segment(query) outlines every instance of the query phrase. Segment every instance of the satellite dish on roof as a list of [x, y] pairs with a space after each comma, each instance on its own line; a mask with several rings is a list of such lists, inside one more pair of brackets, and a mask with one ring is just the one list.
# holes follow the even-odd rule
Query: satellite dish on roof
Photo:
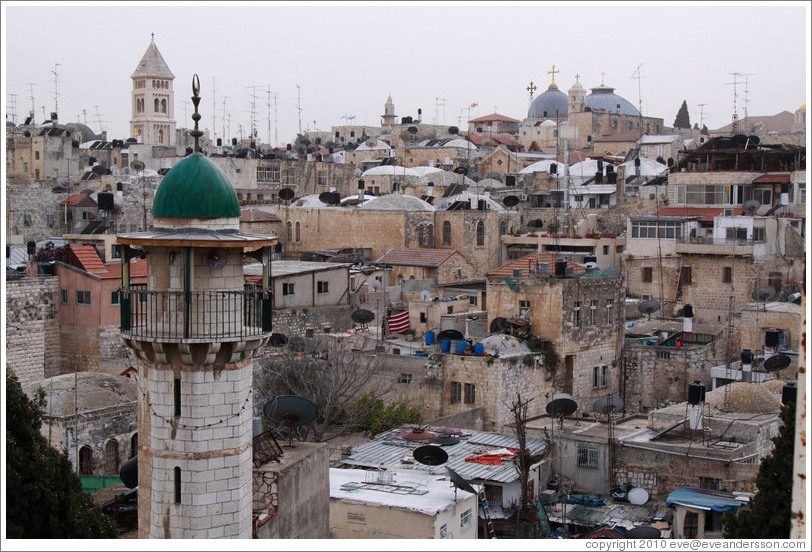
[[321, 202], [330, 205], [336, 205], [340, 203], [341, 199], [340, 194], [333, 192], [323, 192], [317, 197]]
[[123, 484], [131, 489], [138, 486], [138, 455], [135, 456], [126, 461], [122, 466], [119, 472], [119, 476]]
[[286, 201], [289, 200], [293, 199], [293, 198], [295, 194], [294, 190], [289, 188], [284, 188], [279, 191], [279, 198]]
[[423, 290], [421, 293], [421, 300], [425, 302], [429, 301], [431, 298], [431, 293], [427, 290]]
[[417, 127], [411, 126], [407, 128], [407, 132], [411, 134], [417, 134], [418, 132], [418, 131]]
[[227, 253], [224, 249], [218, 248], [213, 248], [208, 251], [205, 258], [206, 259], [206, 263], [212, 270], [219, 270], [226, 266], [228, 259]]
[[771, 298], [775, 295], [775, 289], [771, 286], [763, 286], [756, 288], [752, 294], [752, 298], [757, 301], [765, 302]]
[[758, 200], [752, 199], [745, 202], [742, 206], [743, 212], [749, 215], [753, 215], [757, 209], [762, 205]]
[[477, 494], [476, 490], [470, 485], [470, 483], [454, 470], [450, 468], [446, 467], [448, 473], [451, 480], [455, 487], [475, 495]]
[[282, 347], [288, 343], [288, 338], [284, 334], [278, 333], [272, 333], [269, 339], [269, 344], [274, 347]]
[[136, 171], [140, 171], [144, 170], [145, 166], [144, 162], [136, 159], [130, 163], [130, 168]]
[[649, 494], [646, 490], [642, 488], [637, 487], [632, 489], [627, 493], [627, 498], [630, 503], [636, 505], [643, 505], [647, 502], [649, 498]]
[[584, 266], [585, 269], [589, 270], [593, 270], [598, 268], [598, 264], [595, 262], [589, 261], [591, 262], [585, 262], [583, 266]]
[[373, 320], [375, 316], [371, 311], [364, 309], [360, 309], [355, 311], [351, 314], [351, 319], [355, 322], [361, 324], [367, 324]]
[[516, 205], [520, 202], [520, 198], [516, 196], [512, 195], [508, 195], [510, 196], [506, 196], [503, 200], [503, 204], [507, 207], [512, 207]]
[[573, 414], [577, 409], [577, 404], [569, 394], [565, 393], [555, 393], [546, 406], [546, 411], [551, 417], [560, 418]]
[[649, 319], [651, 314], [659, 310], [660, 306], [659, 302], [652, 300], [646, 300], [641, 302], [638, 306], [639, 313], [640, 312], [648, 315]]
[[303, 397], [292, 395], [279, 396], [265, 404], [263, 408], [263, 412], [268, 419], [274, 423], [287, 425], [289, 432], [289, 442], [288, 446], [292, 448], [292, 427], [306, 424], [315, 419], [318, 413], [318, 408], [313, 402]]
[[459, 331], [455, 329], [447, 329], [442, 331], [437, 334], [437, 339], [444, 340], [444, 339], [453, 340], [459, 340], [464, 339], [464, 335]]
[[626, 532], [626, 539], [662, 539], [660, 530], [648, 525], [646, 526], [639, 526], [631, 529]]
[[593, 405], [593, 411], [600, 414], [609, 415], [623, 409], [624, 403], [620, 398], [612, 396], [606, 396], [597, 400]]
[[506, 318], [502, 317], [495, 317], [491, 323], [490, 328], [490, 332], [493, 333], [504, 331], [507, 327], [507, 322]]
[[436, 435], [420, 427], [415, 427], [404, 435], [403, 434], [403, 438], [410, 441], [428, 441]]
[[779, 371], [786, 368], [791, 364], [792, 360], [788, 355], [782, 354], [778, 354], [770, 357], [764, 361], [763, 366], [766, 371], [770, 372], [775, 371]]
[[430, 466], [435, 466], [444, 464], [448, 459], [448, 454], [443, 449], [438, 446], [432, 445], [425, 445], [415, 449], [413, 452], [413, 456], [419, 463]]
[[468, 173], [468, 169], [463, 166], [459, 166], [452, 171], [457, 174], [465, 175]]
[[377, 291], [382, 288], [382, 284], [380, 281], [376, 279], [377, 280], [373, 280], [371, 285], [373, 290], [373, 291]]
[[360, 168], [356, 168], [354, 172], [354, 175], [359, 177], [363, 174]]
[[431, 443], [439, 445], [451, 445], [456, 444], [460, 442], [460, 437], [455, 435], [449, 434], [438, 434], [431, 438], [430, 441]]
[[452, 135], [456, 135], [460, 132], [459, 131], [458, 127], [454, 126], [452, 126], [448, 128], [448, 133]]

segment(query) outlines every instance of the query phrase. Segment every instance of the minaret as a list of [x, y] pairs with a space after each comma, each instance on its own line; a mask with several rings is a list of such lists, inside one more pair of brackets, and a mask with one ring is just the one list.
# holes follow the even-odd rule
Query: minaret
[[[138, 358], [138, 496], [139, 538], [252, 538], [252, 357], [270, 339], [271, 328], [270, 259], [276, 236], [242, 234], [239, 230], [240, 209], [235, 191], [222, 170], [199, 151], [199, 79], [193, 76], [194, 153], [175, 165], [165, 176], [156, 193], [153, 206], [154, 231], [118, 235], [117, 243], [122, 245], [121, 333], [123, 340]], [[243, 256], [253, 256], [263, 263], [263, 283], [259, 289], [246, 290], [243, 274]], [[147, 289], [129, 285], [129, 260], [145, 253], [149, 261]]]
[[150, 44], [131, 77], [133, 82], [132, 93], [132, 117], [130, 121], [130, 135], [145, 144], [175, 145], [174, 97], [173, 84], [174, 77], [155, 44], [153, 34]]
[[586, 103], [586, 91], [579, 81], [579, 75], [576, 73], [576, 81], [568, 91], [568, 113], [579, 113], [585, 111]]
[[382, 121], [381, 126], [391, 128], [396, 124], [397, 115], [396, 117], [395, 112], [393, 101], [390, 94], [385, 104], [385, 112], [382, 116]]

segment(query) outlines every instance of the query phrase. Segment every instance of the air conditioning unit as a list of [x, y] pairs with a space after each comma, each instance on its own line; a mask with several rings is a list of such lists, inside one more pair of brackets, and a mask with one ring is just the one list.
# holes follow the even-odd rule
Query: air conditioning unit
[[527, 201], [528, 199], [528, 195], [523, 193], [520, 196], [520, 200], [523, 201]]

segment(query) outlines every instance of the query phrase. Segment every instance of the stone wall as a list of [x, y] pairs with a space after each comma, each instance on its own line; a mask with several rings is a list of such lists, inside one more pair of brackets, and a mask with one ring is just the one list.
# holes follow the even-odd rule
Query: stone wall
[[6, 340], [7, 366], [13, 370], [22, 383], [40, 380], [58, 373], [58, 364], [55, 360], [61, 357], [59, 319], [58, 315], [59, 293], [59, 280], [55, 277], [28, 277], [20, 280], [6, 281], [6, 317], [7, 331]]
[[350, 305], [280, 309], [275, 309], [272, 314], [273, 326], [273, 332], [283, 334], [290, 339], [296, 337], [305, 337], [307, 327], [312, 327], [315, 333], [323, 333], [322, 324], [330, 324], [330, 333], [342, 333], [351, 328], [353, 323], [350, 317], [355, 308]]

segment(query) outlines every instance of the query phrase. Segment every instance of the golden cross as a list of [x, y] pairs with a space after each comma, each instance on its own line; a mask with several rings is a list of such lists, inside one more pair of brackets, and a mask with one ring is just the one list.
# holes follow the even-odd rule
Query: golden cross
[[532, 80], [531, 82], [527, 88], [526, 88], [530, 93], [531, 97], [532, 96], [537, 88], [534, 84]]
[[603, 70], [601, 74], [602, 75], [602, 79], [601, 86], [603, 87], [605, 86], [604, 81], [604, 77], [605, 73]]
[[552, 85], [555, 85], [555, 75], [556, 73], [560, 73], [560, 70], [556, 72], [555, 65], [552, 65], [552, 70], [547, 72], [548, 74], [552, 74]]

